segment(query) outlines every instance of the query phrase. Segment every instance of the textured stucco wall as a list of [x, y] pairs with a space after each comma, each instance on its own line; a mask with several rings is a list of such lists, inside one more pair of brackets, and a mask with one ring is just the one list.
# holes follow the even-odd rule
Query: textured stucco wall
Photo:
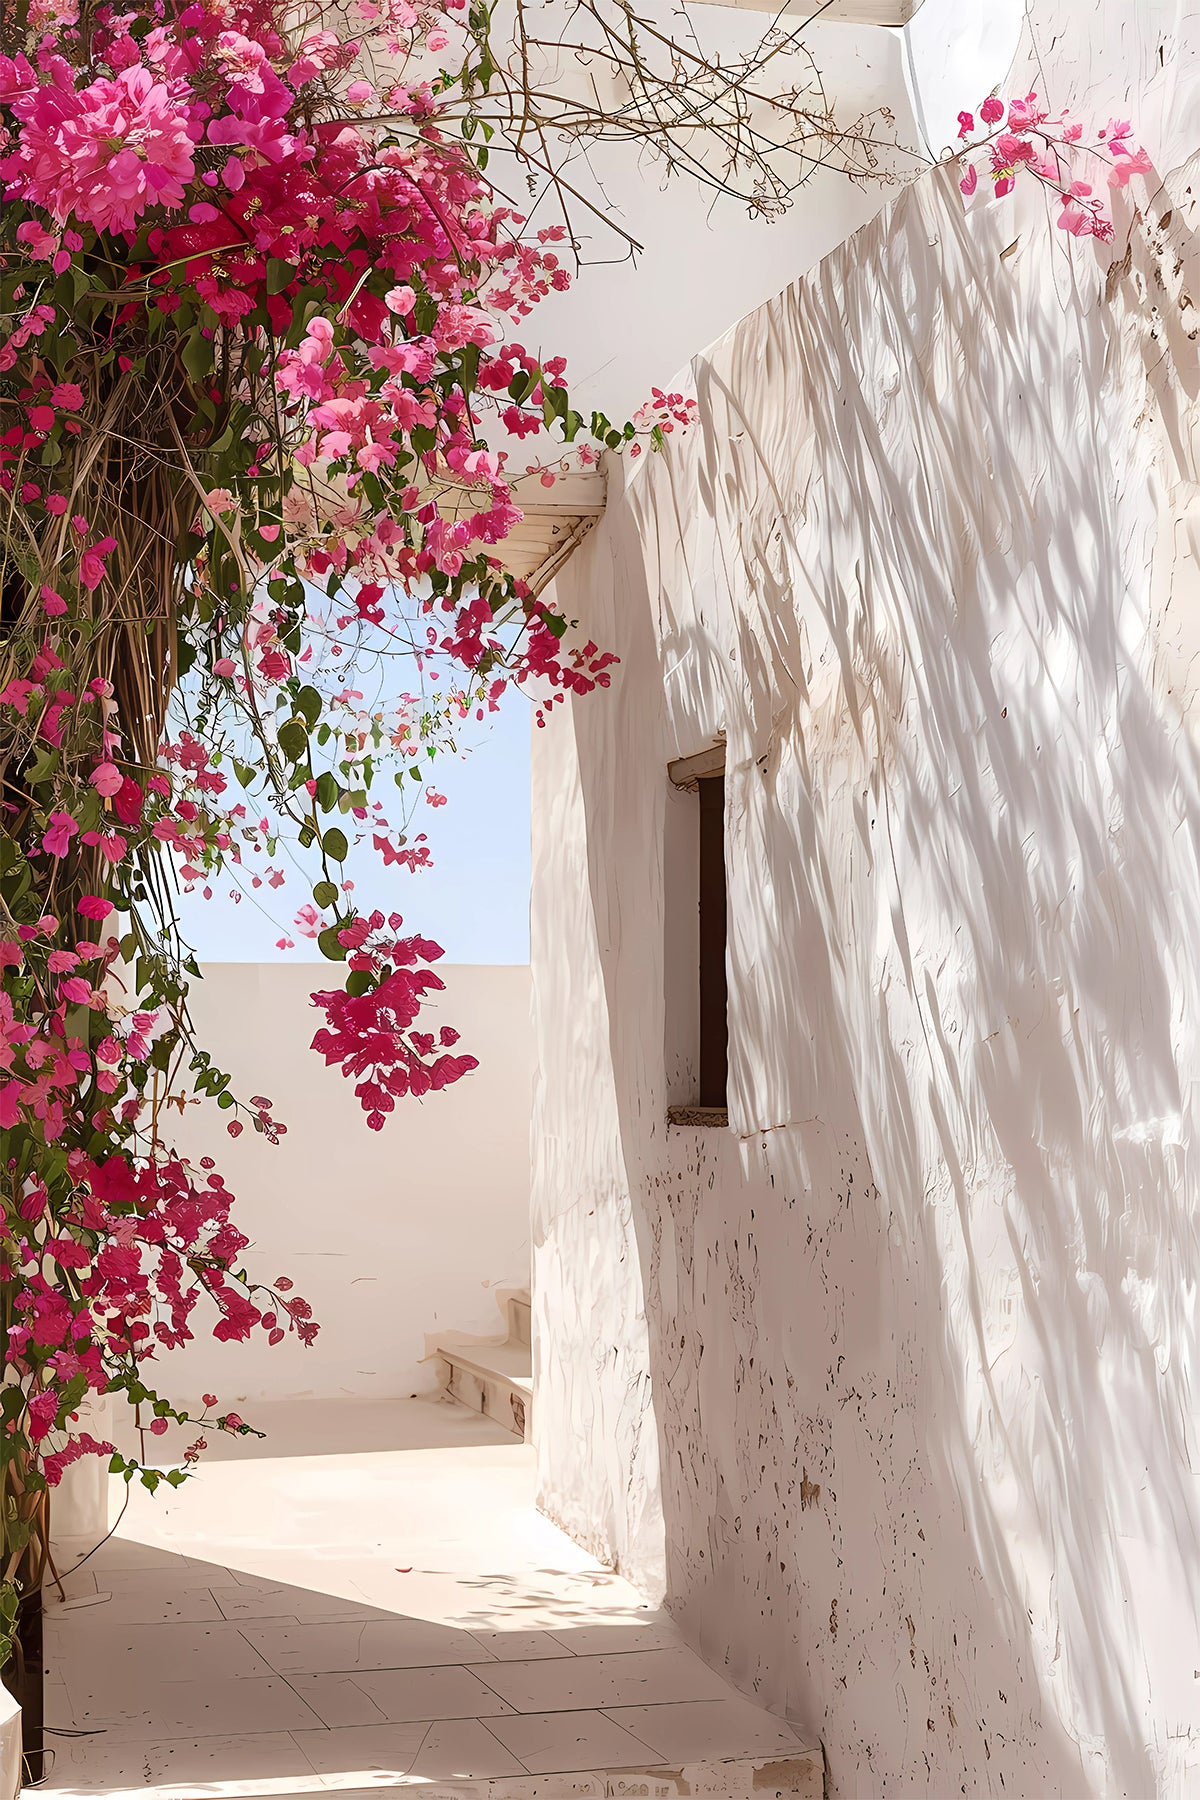
[[[1135, 120], [1161, 177], [1119, 205], [1116, 254], [1064, 243], [1036, 195], [964, 211], [952, 176], [930, 177], [692, 366], [701, 427], [638, 467], [560, 583], [562, 604], [623, 658], [614, 691], [565, 710], [537, 740], [534, 769], [535, 1283], [540, 1480], [546, 1510], [669, 1604], [706, 1656], [825, 1739], [833, 1794], [1184, 1795], [1200, 1791], [1200, 1453], [1195, 1114], [1200, 1101], [1200, 766], [1194, 734], [1200, 619], [1198, 168], [1200, 7], [1040, 0], [1030, 8], [1042, 92]], [[664, 1110], [688, 1082], [688, 1028], [674, 999], [682, 820], [664, 766], [727, 730], [732, 1130], [668, 1129]]]

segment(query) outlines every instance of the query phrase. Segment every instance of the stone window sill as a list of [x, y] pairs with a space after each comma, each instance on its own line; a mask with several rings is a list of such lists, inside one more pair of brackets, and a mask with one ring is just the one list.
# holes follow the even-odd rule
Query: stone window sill
[[714, 1128], [728, 1128], [728, 1107], [717, 1107], [694, 1105], [676, 1105], [668, 1108], [667, 1118], [670, 1125], [680, 1126]]

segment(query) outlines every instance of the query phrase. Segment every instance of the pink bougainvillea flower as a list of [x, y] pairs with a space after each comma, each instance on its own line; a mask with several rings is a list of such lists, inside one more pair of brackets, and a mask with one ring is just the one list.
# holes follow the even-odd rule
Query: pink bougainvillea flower
[[21, 123], [16, 149], [0, 162], [0, 171], [14, 192], [34, 201], [62, 224], [71, 218], [109, 232], [131, 232], [148, 206], [181, 207], [194, 172], [193, 145], [186, 112], [190, 94], [178, 83], [174, 92], [140, 65], [122, 70], [113, 80], [101, 77], [77, 92], [66, 63], [57, 58], [53, 80], [13, 103], [12, 110]]
[[1148, 174], [1152, 172], [1153, 165], [1147, 151], [1142, 147], [1133, 152], [1127, 152], [1121, 144], [1113, 144], [1112, 148], [1116, 154], [1116, 159], [1108, 174], [1108, 184], [1114, 188], [1120, 188], [1126, 185], [1134, 174]]
[[104, 537], [93, 546], [84, 551], [80, 560], [80, 583], [90, 592], [95, 591], [104, 579], [106, 574], [105, 558], [116, 546], [116, 540], [111, 537]]
[[84, 895], [77, 901], [77, 909], [81, 915], [89, 919], [102, 920], [114, 911], [113, 903], [104, 897], [93, 895]]
[[140, 822], [145, 804], [145, 796], [141, 787], [135, 779], [127, 776], [123, 780], [120, 788], [113, 797], [113, 809], [120, 820], [125, 824], [132, 827]]
[[52, 811], [49, 816], [48, 826], [42, 838], [42, 848], [49, 854], [61, 859], [67, 855], [69, 851], [71, 838], [79, 832], [79, 826], [71, 815], [61, 811]]
[[959, 183], [961, 191], [966, 196], [972, 195], [978, 187], [978, 171], [974, 165], [970, 165]]
[[90, 830], [83, 833], [82, 842], [90, 847], [97, 848], [107, 861], [114, 864], [123, 860], [127, 853], [128, 847], [126, 838], [117, 832], [104, 833]]
[[100, 795], [106, 797], [111, 797], [118, 793], [122, 787], [125, 779], [121, 772], [113, 763], [106, 761], [98, 764], [91, 773], [90, 781]]
[[82, 408], [84, 401], [83, 389], [77, 384], [72, 382], [63, 382], [55, 385], [51, 392], [51, 401], [54, 406], [65, 411], [76, 411]]
[[1005, 105], [997, 96], [989, 96], [979, 107], [979, 115], [986, 124], [993, 124], [999, 122], [1005, 115]]
[[35, 220], [27, 220], [18, 226], [16, 234], [17, 240], [25, 245], [36, 258], [49, 261], [58, 248], [58, 237]]
[[34, 1442], [40, 1442], [48, 1436], [54, 1427], [60, 1408], [60, 1402], [56, 1393], [51, 1389], [30, 1395], [27, 1402], [27, 1410], [29, 1422], [29, 1435]]
[[47, 585], [43, 585], [40, 590], [43, 610], [48, 616], [60, 616], [66, 613], [68, 609], [66, 601], [58, 592]]

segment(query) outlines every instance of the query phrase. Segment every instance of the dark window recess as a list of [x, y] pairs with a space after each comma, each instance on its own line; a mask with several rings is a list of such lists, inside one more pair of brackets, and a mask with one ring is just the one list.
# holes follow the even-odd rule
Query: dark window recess
[[699, 1106], [721, 1108], [727, 1105], [728, 1040], [726, 954], [726, 924], [727, 914], [724, 833], [724, 772], [698, 779], [700, 809], [699, 850]]

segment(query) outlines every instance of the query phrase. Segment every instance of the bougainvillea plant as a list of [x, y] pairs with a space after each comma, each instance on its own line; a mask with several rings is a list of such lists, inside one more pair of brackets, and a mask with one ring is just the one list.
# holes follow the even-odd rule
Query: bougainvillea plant
[[[0, 21], [0, 854], [0, 1289], [8, 1378], [0, 1394], [1, 1614], [10, 1621], [40, 1588], [47, 1551], [47, 1493], [79, 1456], [102, 1454], [129, 1480], [180, 1482], [211, 1431], [247, 1429], [211, 1397], [192, 1419], [159, 1391], [157, 1366], [205, 1317], [218, 1338], [313, 1336], [317, 1326], [285, 1277], [262, 1289], [246, 1278], [229, 1192], [208, 1157], [195, 1167], [175, 1152], [170, 1122], [195, 1094], [223, 1109], [228, 1131], [282, 1132], [266, 1096], [240, 1097], [192, 1034], [186, 994], [198, 972], [174, 926], [173, 884], [204, 881], [286, 829], [312, 862], [312, 895], [296, 919], [343, 975], [313, 998], [323, 1017], [313, 1047], [352, 1080], [371, 1127], [380, 1127], [399, 1099], [453, 1083], [475, 1066], [451, 1028], [420, 1025], [440, 949], [388, 914], [356, 905], [344, 868], [352, 841], [369, 839], [384, 863], [420, 867], [428, 851], [407, 829], [423, 768], [454, 721], [524, 687], [540, 709], [607, 683], [613, 659], [502, 568], [498, 550], [520, 516], [501, 447], [538, 434], [588, 460], [690, 422], [691, 402], [662, 393], [627, 427], [572, 409], [561, 365], [513, 341], [538, 299], [566, 284], [559, 224], [534, 230], [487, 185], [489, 50], [487, 9], [357, 0], [322, 15], [276, 0], [136, 0], [125, 8], [63, 0], [14, 0]], [[93, 1438], [76, 1417], [86, 1395], [123, 1393], [152, 1437], [176, 1422], [196, 1428], [183, 1468], [162, 1472]], [[396, 657], [441, 681], [435, 703], [398, 693]], [[453, 84], [437, 64], [457, 32]], [[991, 153], [1035, 165], [996, 136]], [[1040, 114], [1020, 142], [1051, 135]]]
[[[47, 1494], [73, 1460], [98, 1453], [129, 1480], [179, 1482], [210, 1431], [247, 1429], [214, 1401], [190, 1420], [157, 1387], [160, 1355], [189, 1338], [203, 1313], [218, 1338], [314, 1336], [309, 1308], [283, 1278], [266, 1290], [248, 1281], [221, 1174], [176, 1154], [169, 1124], [182, 1097], [211, 1097], [231, 1131], [282, 1132], [265, 1096], [242, 1099], [191, 1034], [185, 999], [194, 968], [173, 927], [172, 882], [203, 878], [286, 827], [315, 861], [304, 921], [345, 981], [313, 997], [325, 1016], [314, 1047], [348, 1076], [376, 1128], [401, 1096], [446, 1086], [475, 1066], [450, 1027], [418, 1028], [439, 948], [377, 910], [356, 910], [342, 873], [351, 837], [369, 835], [384, 861], [419, 865], [425, 850], [405, 839], [406, 794], [445, 722], [524, 684], [542, 705], [606, 682], [609, 658], [503, 570], [493, 554], [520, 515], [481, 422], [487, 409], [514, 438], [553, 428], [559, 449], [583, 431], [552, 364], [511, 342], [511, 326], [565, 279], [555, 248], [562, 226], [535, 232], [490, 193], [470, 131], [440, 128], [436, 61], [452, 17], [399, 0], [364, 0], [328, 21], [276, 0], [143, 0], [127, 9], [34, 0], [5, 9], [0, 71], [0, 771], [0, 1153], [4, 1214], [0, 1277], [7, 1378], [0, 1401], [4, 1616], [40, 1587], [47, 1550]], [[196, 1429], [182, 1468], [163, 1473], [96, 1440], [77, 1418], [87, 1394], [125, 1394], [149, 1435], [179, 1421]], [[423, 712], [364, 713], [354, 671], [403, 652], [446, 669], [443, 699]], [[637, 434], [593, 415], [584, 460]], [[371, 792], [394, 776], [392, 816]]]

